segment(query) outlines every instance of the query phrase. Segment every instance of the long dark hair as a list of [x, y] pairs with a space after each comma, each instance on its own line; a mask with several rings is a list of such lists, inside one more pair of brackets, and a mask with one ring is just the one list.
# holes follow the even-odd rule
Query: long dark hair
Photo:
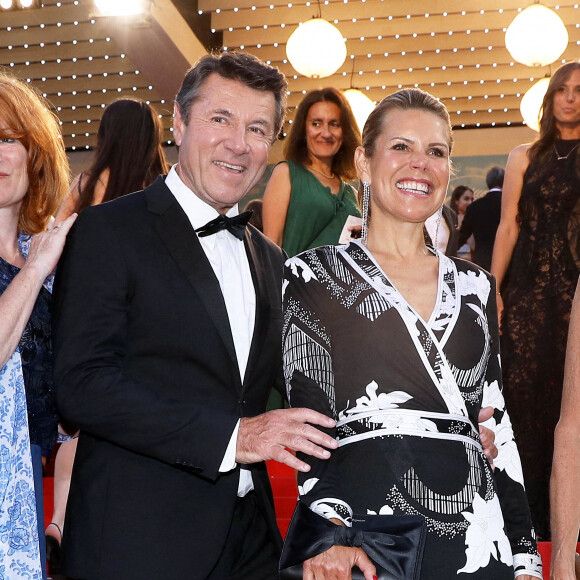
[[[560, 138], [560, 133], [556, 125], [556, 121], [554, 117], [554, 96], [556, 92], [569, 78], [574, 70], [580, 70], [580, 61], [574, 61], [565, 64], [556, 70], [549, 83], [547, 91], [544, 97], [541, 109], [540, 131], [539, 135], [530, 148], [528, 154], [530, 164], [539, 167], [546, 167], [554, 153], [553, 149], [555, 140]], [[580, 174], [580, 156], [577, 156], [577, 169]]]
[[451, 195], [451, 200], [450, 198], [449, 206], [459, 215], [458, 206], [458, 200], [463, 196], [466, 191], [470, 191], [473, 192], [472, 188], [464, 185], [460, 185], [455, 187]]
[[121, 99], [110, 104], [103, 113], [98, 132], [95, 158], [90, 168], [86, 173], [87, 177], [86, 184], [82, 186], [79, 201], [75, 211], [79, 211], [91, 205], [93, 201], [96, 183], [104, 170], [109, 169], [109, 177], [103, 200], [108, 201], [138, 190], [149, 184], [159, 175], [167, 172], [167, 165], [161, 144], [162, 138], [162, 130], [157, 114], [151, 106], [142, 101], [130, 99]]
[[324, 89], [309, 91], [301, 102], [297, 110], [292, 128], [284, 146], [285, 159], [301, 165], [307, 165], [309, 158], [306, 139], [306, 121], [308, 113], [312, 105], [321, 102], [329, 102], [338, 106], [340, 110], [340, 120], [343, 136], [343, 143], [333, 159], [332, 172], [346, 180], [354, 179], [356, 175], [354, 163], [354, 152], [361, 142], [359, 130], [354, 116], [346, 98], [336, 89], [329, 87]]

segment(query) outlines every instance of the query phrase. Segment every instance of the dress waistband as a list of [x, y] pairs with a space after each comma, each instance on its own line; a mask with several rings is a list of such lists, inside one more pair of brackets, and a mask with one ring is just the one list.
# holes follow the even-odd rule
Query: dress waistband
[[472, 445], [481, 450], [481, 445], [478, 432], [468, 418], [461, 415], [456, 415], [404, 409], [390, 409], [380, 410], [374, 409], [366, 412], [354, 414], [348, 417], [341, 416], [337, 423], [338, 441], [340, 446], [371, 438], [393, 435], [405, 435], [463, 441]]

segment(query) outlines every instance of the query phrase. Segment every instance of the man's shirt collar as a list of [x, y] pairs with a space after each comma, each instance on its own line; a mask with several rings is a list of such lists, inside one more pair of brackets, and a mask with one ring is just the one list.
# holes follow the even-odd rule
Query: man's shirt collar
[[[178, 164], [174, 164], [168, 174], [165, 183], [180, 205], [185, 212], [195, 230], [219, 216], [219, 212], [214, 208], [201, 199], [188, 187], [184, 184], [176, 170]], [[238, 204], [236, 204], [225, 213], [229, 218], [239, 214]]]

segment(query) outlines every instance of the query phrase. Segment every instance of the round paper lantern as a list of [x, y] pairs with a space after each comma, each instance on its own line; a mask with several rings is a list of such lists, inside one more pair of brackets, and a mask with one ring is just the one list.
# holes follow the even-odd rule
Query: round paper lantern
[[347, 52], [345, 42], [339, 30], [327, 21], [321, 18], [315, 18], [300, 24], [288, 39], [286, 46], [286, 52], [288, 59], [296, 71], [305, 76], [313, 78], [321, 78], [331, 76], [344, 62]]
[[565, 26], [560, 17], [552, 10], [541, 4], [532, 4], [516, 16], [506, 31], [505, 40], [506, 46], [512, 57], [517, 61], [528, 66], [544, 66], [553, 62], [561, 56], [568, 44], [568, 34]]
[[349, 89], [344, 91], [344, 95], [347, 100], [348, 101], [358, 125], [361, 133], [365, 123], [368, 117], [375, 107], [374, 102], [358, 89]]
[[539, 133], [539, 117], [540, 111], [550, 80], [549, 78], [542, 78], [533, 85], [524, 95], [521, 100], [520, 109], [523, 119], [530, 128]]

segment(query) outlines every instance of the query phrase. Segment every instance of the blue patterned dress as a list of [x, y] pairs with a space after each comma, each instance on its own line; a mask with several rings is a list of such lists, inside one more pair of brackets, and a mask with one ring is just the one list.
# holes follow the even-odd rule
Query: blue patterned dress
[[[345, 246], [317, 248], [287, 260], [284, 283], [283, 355], [286, 386], [291, 406], [309, 407], [334, 418], [338, 424], [332, 432], [340, 444], [327, 461], [303, 457], [313, 467], [309, 473], [298, 473], [300, 499], [322, 517], [341, 519], [347, 526], [356, 514], [420, 515], [426, 520], [427, 536], [420, 580], [479, 579], [508, 580], [524, 573], [542, 579], [542, 570], [526, 500], [520, 462], [502, 393], [494, 280], [483, 270], [463, 260], [451, 259], [439, 253], [438, 296], [430, 320], [423, 320], [405, 300], [364, 247], [358, 242]], [[482, 451], [477, 425], [479, 409], [489, 405], [496, 409], [489, 426], [494, 429], [499, 452], [493, 473]]]
[[[52, 279], [45, 281], [17, 349], [0, 371], [0, 580], [20, 578], [38, 580], [42, 579], [42, 569], [40, 557], [36, 503], [31, 453], [31, 441], [48, 452], [56, 437], [57, 418], [53, 403], [49, 307]], [[0, 259], [0, 293], [4, 292], [20, 269]], [[27, 257], [28, 245], [25, 237], [19, 239], [22, 254]]]

